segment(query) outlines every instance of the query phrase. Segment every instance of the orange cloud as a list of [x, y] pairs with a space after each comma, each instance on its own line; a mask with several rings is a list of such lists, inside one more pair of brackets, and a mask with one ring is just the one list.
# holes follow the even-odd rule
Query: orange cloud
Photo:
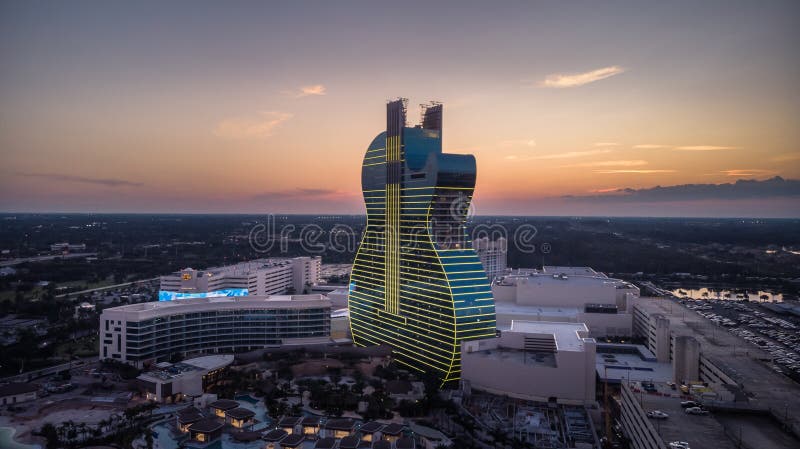
[[677, 170], [657, 169], [618, 169], [620, 170], [615, 169], [613, 170], [595, 170], [595, 173], [604, 174], [645, 174], [668, 173], [673, 173]]
[[282, 92], [286, 95], [291, 96], [296, 98], [300, 98], [310, 96], [322, 96], [327, 94], [326, 86], [322, 84], [316, 84], [312, 85], [302, 86], [294, 90], [286, 91]]
[[560, 159], [575, 158], [593, 155], [610, 153], [613, 150], [604, 149], [600, 150], [575, 151], [551, 154], [547, 155], [531, 156], [520, 157], [515, 155], [506, 156], [506, 159], [511, 160], [533, 160]]
[[724, 170], [720, 172], [723, 173], [727, 176], [737, 177], [750, 176], [761, 176], [768, 175], [776, 173], [772, 170], [756, 169], [732, 169], [730, 170]]
[[640, 166], [648, 164], [648, 162], [643, 160], [614, 160], [610, 161], [600, 161], [577, 164], [563, 166], [566, 167], [627, 167]]
[[633, 146], [634, 149], [656, 149], [665, 148], [669, 147], [667, 145], [653, 144], [638, 144]]
[[624, 68], [615, 65], [581, 73], [563, 74], [553, 74], [549, 75], [539, 84], [541, 87], [554, 88], [563, 88], [576, 87], [591, 83], [617, 75], [626, 72]]
[[692, 146], [681, 146], [673, 148], [679, 151], [718, 151], [738, 149], [738, 147], [728, 146], [703, 145], [702, 145], [696, 145]]
[[294, 115], [283, 112], [267, 111], [260, 113], [253, 117], [235, 117], [222, 120], [215, 128], [214, 133], [217, 137], [232, 139], [262, 138], [271, 136], [274, 129], [284, 122], [290, 119]]

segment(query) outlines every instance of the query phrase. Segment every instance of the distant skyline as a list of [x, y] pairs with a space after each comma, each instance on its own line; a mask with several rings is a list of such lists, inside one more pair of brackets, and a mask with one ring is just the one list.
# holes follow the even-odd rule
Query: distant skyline
[[[653, 187], [732, 184], [739, 180], [800, 180], [800, 61], [794, 48], [800, 40], [800, 3], [795, 1], [555, 2], [410, 2], [377, 5], [373, 2], [168, 2], [115, 3], [94, 1], [56, 2], [0, 2], [0, 212], [330, 213], [364, 214], [360, 182], [361, 159], [368, 144], [385, 126], [385, 100], [409, 97], [409, 118], [416, 122], [419, 104], [434, 100], [444, 102], [444, 152], [475, 154], [479, 166], [474, 211], [480, 215], [575, 215], [800, 217], [800, 196], [793, 184], [787, 189], [758, 188], [745, 195], [728, 187], [670, 190], [680, 196], [665, 197]], [[606, 198], [629, 191], [626, 200]]]

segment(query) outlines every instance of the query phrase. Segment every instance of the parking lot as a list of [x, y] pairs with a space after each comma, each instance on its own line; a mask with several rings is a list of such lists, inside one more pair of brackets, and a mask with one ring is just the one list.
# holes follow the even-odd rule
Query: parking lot
[[[638, 395], [640, 404], [646, 412], [658, 411], [668, 416], [662, 419], [649, 418], [662, 439], [667, 442], [679, 441], [689, 443], [690, 449], [703, 449], [707, 448], [726, 449], [734, 449], [737, 445], [726, 436], [724, 427], [711, 415], [693, 415], [687, 414], [681, 404], [681, 399], [646, 393], [642, 392]], [[664, 389], [662, 385], [658, 385], [658, 389]]]
[[686, 299], [679, 301], [687, 308], [693, 310], [710, 321], [749, 342], [766, 352], [772, 357], [770, 367], [775, 371], [788, 376], [796, 381], [800, 381], [800, 318], [789, 315], [780, 315], [756, 303], [726, 300], [691, 300]]

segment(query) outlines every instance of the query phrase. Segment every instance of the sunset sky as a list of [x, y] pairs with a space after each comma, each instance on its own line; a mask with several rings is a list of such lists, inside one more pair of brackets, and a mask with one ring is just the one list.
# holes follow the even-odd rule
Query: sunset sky
[[432, 100], [444, 102], [444, 147], [446, 152], [475, 154], [479, 165], [475, 205], [477, 214], [558, 215], [797, 216], [800, 212], [800, 194], [730, 199], [707, 197], [654, 202], [577, 200], [627, 188], [735, 182], [740, 179], [800, 178], [800, 1], [692, 1], [682, 2], [603, 1], [577, 2], [396, 2], [381, 7], [374, 2], [1, 2], [0, 16], [0, 211], [123, 212], [364, 213], [360, 184], [361, 157], [370, 141], [385, 127], [385, 100], [402, 96], [409, 98], [411, 121], [418, 121], [418, 104]]

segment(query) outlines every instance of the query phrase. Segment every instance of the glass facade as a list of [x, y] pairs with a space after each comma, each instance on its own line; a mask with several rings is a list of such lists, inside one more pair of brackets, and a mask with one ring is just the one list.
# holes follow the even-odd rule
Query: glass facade
[[443, 383], [460, 379], [460, 345], [462, 341], [495, 336], [496, 327], [494, 303], [487, 277], [467, 234], [465, 226], [476, 178], [476, 165], [474, 155], [443, 154], [441, 148], [442, 108], [437, 103], [424, 108], [422, 125], [407, 127], [405, 123], [405, 100], [387, 103], [387, 131], [378, 135], [368, 147], [362, 166], [362, 186], [367, 212], [367, 226], [353, 265], [348, 301], [354, 343], [359, 346], [383, 344], [391, 346], [396, 360], [411, 369], [437, 375]]
[[330, 334], [330, 308], [322, 308], [282, 309], [241, 309], [191, 312], [170, 315], [139, 321], [126, 321], [126, 340], [127, 360], [134, 362], [143, 360], [168, 358], [172, 353], [201, 352], [238, 352], [254, 350], [273, 345], [280, 345], [284, 339], [326, 337]]

